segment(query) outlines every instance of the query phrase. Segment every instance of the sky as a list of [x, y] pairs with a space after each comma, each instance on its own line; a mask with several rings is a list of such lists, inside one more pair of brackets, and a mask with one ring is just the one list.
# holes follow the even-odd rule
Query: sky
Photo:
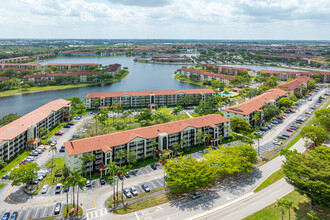
[[264, 39], [287, 40], [330, 40], [330, 0], [324, 0], [0, 0], [0, 38], [58, 38], [91, 39]]

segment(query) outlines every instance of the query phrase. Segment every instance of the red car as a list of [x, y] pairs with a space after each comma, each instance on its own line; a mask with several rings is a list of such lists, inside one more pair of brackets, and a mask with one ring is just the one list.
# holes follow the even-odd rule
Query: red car
[[63, 132], [58, 132], [56, 133], [55, 134], [55, 135], [59, 135], [59, 136], [63, 135]]
[[289, 132], [293, 132], [293, 130], [289, 129], [285, 129]]
[[20, 163], [18, 164], [20, 165], [28, 163], [26, 162], [22, 162]]

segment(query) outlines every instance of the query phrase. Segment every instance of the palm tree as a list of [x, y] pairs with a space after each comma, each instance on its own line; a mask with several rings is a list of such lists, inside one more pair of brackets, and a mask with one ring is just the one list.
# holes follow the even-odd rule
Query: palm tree
[[260, 112], [256, 112], [253, 117], [252, 119], [255, 123], [256, 126], [258, 124], [255, 122], [257, 122], [261, 119], [261, 115]]
[[258, 157], [260, 155], [260, 151], [259, 147], [260, 145], [259, 141], [262, 137], [262, 135], [258, 133], [255, 135], [256, 140], [257, 138], [258, 149], [257, 147], [258, 151]]
[[86, 187], [86, 178], [82, 177], [80, 174], [80, 172], [77, 172], [76, 181], [77, 187], [78, 185], [77, 190], [77, 210], [76, 208], [77, 212], [79, 208], [79, 189], [81, 189], [82, 190], [85, 185]]
[[119, 150], [115, 157], [115, 159], [119, 159], [120, 167], [122, 166], [122, 158], [123, 160], [126, 156], [126, 154], [124, 150]]
[[[95, 155], [92, 153], [81, 157], [80, 159], [82, 160], [84, 165], [85, 165], [90, 162], [93, 163], [94, 160], [95, 162]], [[90, 179], [91, 177], [91, 173], [93, 169], [93, 165], [92, 163], [92, 168], [90, 170]]]
[[175, 157], [176, 156], [178, 151], [180, 148], [180, 143], [176, 142], [178, 143], [175, 143], [172, 147], [172, 148], [174, 152]]
[[153, 160], [155, 160], [155, 152], [159, 151], [158, 150], [157, 146], [160, 144], [155, 140], [154, 139], [152, 143], [153, 147], [152, 146], [153, 154]]
[[203, 140], [206, 147], [206, 143], [208, 143], [208, 145], [212, 137], [212, 135], [208, 133], [205, 133], [203, 136]]
[[52, 158], [51, 169], [51, 173], [52, 175], [53, 168], [54, 154], [57, 150], [57, 148], [54, 144], [54, 146], [50, 146], [49, 151], [52, 152]]
[[109, 162], [106, 166], [107, 169], [109, 174], [110, 174], [110, 178], [112, 178], [113, 188], [113, 199], [115, 202], [115, 179], [114, 177], [116, 174], [117, 167], [115, 162]]
[[75, 207], [74, 192], [76, 184], [76, 182], [78, 171], [77, 172], [74, 168], [71, 172], [70, 170], [70, 174], [67, 178], [68, 183], [71, 187], [72, 185], [72, 196], [73, 194], [72, 198], [72, 202], [74, 208]]
[[[63, 181], [63, 185], [66, 189], [66, 187], [70, 187], [70, 183], [68, 179], [67, 179]], [[69, 206], [68, 202], [69, 198], [69, 190], [66, 192], [67, 196], [67, 210], [66, 211], [68, 216], [69, 209]]]
[[130, 169], [126, 168], [126, 166], [124, 166], [120, 168], [120, 172], [122, 173], [122, 199], [121, 197], [122, 202], [124, 202], [123, 197], [123, 193], [124, 179], [125, 175], [129, 170]]

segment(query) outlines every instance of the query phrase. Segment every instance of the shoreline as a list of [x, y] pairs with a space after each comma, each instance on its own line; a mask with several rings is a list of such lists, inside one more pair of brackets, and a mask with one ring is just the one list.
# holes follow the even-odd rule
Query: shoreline
[[[29, 94], [34, 93], [47, 91], [62, 90], [76, 88], [86, 87], [90, 86], [94, 86], [104, 84], [108, 84], [112, 83], [117, 82], [126, 78], [126, 76], [130, 73], [128, 70], [127, 74], [123, 75], [123, 77], [119, 79], [107, 82], [97, 82], [88, 84], [84, 84], [78, 85], [80, 84], [75, 85], [71, 85], [53, 86], [46, 86], [50, 88], [43, 87], [42, 86], [40, 90], [35, 90], [31, 91], [27, 90], [28, 91], [20, 91], [15, 93], [9, 94], [1, 94], [3, 92], [0, 92], [0, 97], [0, 98], [17, 95]], [[59, 87], [57, 88], [51, 88], [53, 87]]]

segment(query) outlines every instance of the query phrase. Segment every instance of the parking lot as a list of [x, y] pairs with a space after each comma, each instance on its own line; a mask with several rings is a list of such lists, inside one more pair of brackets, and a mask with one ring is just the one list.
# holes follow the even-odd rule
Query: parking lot
[[[43, 206], [38, 207], [24, 206], [17, 207], [16, 209], [5, 210], [1, 210], [0, 213], [1, 218], [2, 216], [5, 212], [10, 212], [11, 214], [15, 211], [19, 212], [18, 213], [18, 217], [17, 220], [22, 220], [33, 219], [49, 217], [55, 217], [58, 215], [54, 215], [54, 209], [57, 202], [52, 203], [54, 204], [50, 204]], [[62, 213], [62, 211], [66, 203], [62, 201], [61, 205], [61, 209], [60, 213]]]

